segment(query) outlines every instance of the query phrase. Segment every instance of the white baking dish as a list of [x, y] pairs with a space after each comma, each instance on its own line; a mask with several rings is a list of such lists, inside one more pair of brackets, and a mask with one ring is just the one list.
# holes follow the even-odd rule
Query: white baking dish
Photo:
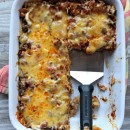
[[[114, 76], [119, 82], [116, 83], [112, 88], [111, 95], [109, 95], [111, 91], [102, 92], [98, 89], [96, 83], [95, 84], [95, 89], [93, 95], [96, 95], [99, 99], [102, 97], [108, 97], [109, 101], [106, 103], [102, 102], [104, 101], [99, 101], [101, 102], [101, 106], [97, 111], [98, 117], [95, 121], [94, 119], [94, 124], [95, 124], [104, 130], [116, 130], [121, 128], [123, 121], [124, 118], [125, 102], [125, 58], [126, 60], [125, 53], [125, 41], [124, 20], [124, 15], [122, 6], [120, 0], [106, 0], [107, 2], [115, 5], [117, 10], [117, 44], [120, 44], [117, 48], [113, 53], [105, 52], [104, 57], [105, 55], [105, 63], [107, 62], [107, 65], [109, 62], [109, 68], [107, 68], [105, 64], [104, 71], [105, 77], [99, 82], [103, 82], [106, 86], [111, 86], [109, 85], [110, 79], [108, 78], [114, 75]], [[18, 48], [18, 42], [17, 35], [18, 37], [20, 23], [18, 10], [22, 7], [23, 3], [27, 0], [15, 0], [11, 11], [11, 15], [10, 34], [9, 57], [9, 111], [10, 119], [14, 127], [18, 130], [23, 130], [27, 129], [19, 123], [16, 117], [16, 111], [17, 111], [16, 107], [18, 103], [18, 100], [17, 95], [18, 97], [17, 83], [16, 76], [18, 71], [18, 67], [16, 64], [17, 60], [18, 60], [17, 56]], [[72, 118], [71, 119], [71, 130], [79, 130], [79, 111], [76, 116]], [[116, 119], [110, 121], [110, 118], [108, 118], [108, 114], [110, 114], [111, 116], [112, 109], [111, 107], [114, 103], [116, 107]], [[79, 94], [77, 88], [77, 83], [74, 83], [73, 85], [75, 89], [75, 95]]]

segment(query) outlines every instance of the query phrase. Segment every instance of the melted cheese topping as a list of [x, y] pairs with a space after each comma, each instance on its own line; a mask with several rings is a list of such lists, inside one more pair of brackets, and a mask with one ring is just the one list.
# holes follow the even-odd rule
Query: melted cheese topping
[[52, 22], [51, 28], [51, 32], [52, 36], [54, 36], [56, 38], [61, 39], [65, 39], [67, 36], [67, 15], [65, 13], [60, 11], [61, 12], [59, 12], [55, 15], [58, 15], [62, 17], [61, 19], [57, 21], [57, 20]]
[[86, 48], [86, 52], [89, 53], [93, 53], [103, 47], [106, 46], [107, 42], [105, 42], [104, 38], [104, 34], [102, 32], [103, 27], [104, 29], [105, 27], [106, 31], [110, 31], [110, 30], [109, 26], [105, 22], [108, 18], [106, 14], [90, 14], [92, 15], [88, 15], [84, 18], [79, 17], [81, 16], [76, 16], [72, 18], [75, 19], [75, 22], [71, 22], [69, 25], [68, 34], [69, 43], [70, 41], [73, 45], [74, 47], [77, 44], [79, 44], [83, 42], [87, 42], [88, 40], [88, 47]]
[[[67, 54], [63, 55], [60, 53], [58, 49], [54, 46], [54, 36], [52, 36], [48, 30], [48, 23], [34, 23], [33, 21], [31, 28], [31, 33], [28, 34], [23, 37], [21, 37], [20, 41], [24, 41], [25, 36], [26, 37], [31, 41], [33, 42], [31, 49], [26, 50], [24, 56], [24, 60], [28, 63], [25, 65], [20, 64], [19, 66], [20, 70], [27, 73], [28, 75], [28, 79], [32, 78], [34, 81], [37, 87], [36, 86], [32, 92], [31, 90], [31, 94], [29, 93], [31, 96], [23, 112], [23, 117], [26, 121], [28, 126], [30, 126], [35, 129], [38, 126], [44, 121], [48, 122], [48, 127], [57, 126], [60, 121], [63, 125], [65, 121], [69, 119], [69, 113], [70, 93], [67, 87], [65, 86], [71, 87], [67, 77], [69, 75], [69, 71], [66, 71], [66, 67], [68, 70], [69, 68], [70, 63], [68, 55], [68, 50], [63, 46], [64, 50], [60, 51]], [[51, 76], [52, 76], [48, 70], [55, 69], [57, 76], [58, 74], [60, 75], [58, 79], [54, 80]], [[59, 30], [55, 30], [55, 31], [56, 32], [52, 31], [52, 34], [58, 34], [58, 35]], [[24, 97], [28, 97], [28, 92], [24, 93]], [[62, 66], [64, 70], [60, 70], [60, 66]], [[54, 26], [52, 25], [53, 27], [51, 28], [54, 28], [58, 25]], [[19, 61], [23, 60], [21, 58]], [[40, 45], [40, 47], [36, 46]]]
[[29, 27], [29, 31], [25, 33], [21, 28], [19, 40], [20, 44], [20, 53], [21, 57], [19, 59], [19, 104], [18, 109], [17, 116], [20, 122], [27, 127], [30, 127], [34, 129], [44, 128], [49, 127], [58, 128], [69, 130], [69, 123], [68, 123], [70, 116], [70, 102], [71, 100], [70, 95], [72, 91], [71, 84], [69, 80], [70, 63], [69, 54], [69, 49], [72, 48], [77, 49], [86, 50], [86, 53], [93, 53], [103, 47], [107, 45], [111, 46], [108, 41], [105, 40], [105, 35], [106, 33], [110, 34], [111, 29], [110, 28], [106, 21], [109, 19], [106, 13], [91, 13], [91, 15], [86, 15], [83, 17], [79, 15], [75, 16], [70, 16], [64, 11], [58, 10], [48, 4], [34, 4], [28, 9], [28, 13], [26, 13], [25, 19]]

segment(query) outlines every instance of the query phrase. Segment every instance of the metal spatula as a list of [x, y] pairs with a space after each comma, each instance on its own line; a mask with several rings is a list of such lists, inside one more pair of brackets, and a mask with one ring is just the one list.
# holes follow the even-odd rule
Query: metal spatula
[[70, 57], [72, 62], [70, 75], [79, 82], [82, 84], [79, 86], [80, 98], [80, 130], [84, 130], [85, 127], [88, 127], [89, 130], [92, 130], [92, 96], [93, 86], [91, 84], [100, 78], [104, 75], [104, 58], [102, 54], [98, 52], [92, 55], [87, 55], [83, 52], [74, 50], [70, 52]]

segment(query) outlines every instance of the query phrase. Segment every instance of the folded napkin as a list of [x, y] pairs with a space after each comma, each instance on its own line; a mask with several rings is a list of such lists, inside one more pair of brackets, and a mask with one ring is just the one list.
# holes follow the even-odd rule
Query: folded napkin
[[[128, 54], [128, 41], [129, 33], [130, 21], [129, 23], [130, 19], [130, 0], [121, 0], [124, 10], [125, 23], [125, 27], [126, 35], [125, 33], [126, 37], [126, 53], [127, 51], [126, 56], [127, 58]], [[7, 94], [8, 92], [8, 65], [4, 66], [1, 70], [0, 68], [0, 92]], [[127, 60], [126, 63], [126, 69], [127, 67], [126, 72], [126, 89], [128, 85], [128, 58], [125, 60]]]

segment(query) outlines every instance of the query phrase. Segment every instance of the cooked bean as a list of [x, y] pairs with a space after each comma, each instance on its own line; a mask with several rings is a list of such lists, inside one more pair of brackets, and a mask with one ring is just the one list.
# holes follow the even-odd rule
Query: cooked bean
[[24, 56], [25, 52], [26, 51], [19, 50], [18, 55], [19, 58], [22, 58]]
[[95, 0], [90, 0], [92, 1], [89, 1], [88, 5], [90, 9], [93, 9], [94, 8], [96, 3]]
[[41, 45], [39, 44], [36, 45], [37, 48], [41, 48]]
[[111, 36], [106, 35], [105, 34], [104, 39], [107, 43], [111, 38], [109, 37]]
[[106, 28], [102, 28], [102, 34], [106, 34], [107, 33], [107, 29]]
[[80, 44], [81, 44], [81, 48], [83, 48], [83, 49], [88, 47], [89, 45], [89, 41], [81, 41]]
[[81, 5], [80, 4], [76, 4], [72, 3], [74, 4], [71, 3], [69, 9], [69, 14], [73, 16], [77, 15], [81, 13]]
[[54, 6], [50, 6], [49, 9], [50, 12], [53, 16], [56, 12], [56, 7]]
[[18, 11], [23, 13], [25, 13], [23, 14], [27, 13], [28, 9], [27, 11], [27, 8], [22, 8]]
[[55, 46], [58, 50], [62, 44], [60, 40], [56, 40], [54, 43]]
[[26, 17], [25, 16], [25, 15], [22, 11], [20, 14], [21, 19], [22, 18]]
[[66, 3], [61, 3], [60, 5], [60, 9], [63, 11], [67, 10], [68, 6], [68, 2], [64, 2]]
[[22, 27], [22, 31], [25, 33], [27, 33], [29, 28], [29, 26], [27, 25], [23, 25]]
[[75, 22], [77, 21], [73, 18], [70, 18], [68, 21], [70, 23]]

